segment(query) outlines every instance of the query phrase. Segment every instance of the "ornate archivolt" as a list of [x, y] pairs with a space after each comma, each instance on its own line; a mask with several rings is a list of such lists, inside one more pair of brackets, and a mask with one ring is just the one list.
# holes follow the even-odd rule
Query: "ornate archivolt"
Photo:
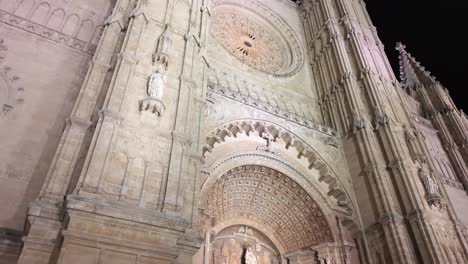
[[231, 122], [217, 128], [209, 134], [206, 138], [205, 146], [203, 148], [203, 155], [205, 156], [207, 152], [212, 152], [216, 144], [220, 144], [226, 141], [227, 138], [236, 138], [238, 135], [243, 134], [249, 137], [253, 136], [263, 138], [267, 137], [278, 143], [283, 144], [286, 149], [292, 148], [296, 150], [298, 159], [305, 159], [308, 164], [308, 169], [314, 169], [318, 170], [320, 176], [318, 180], [329, 185], [328, 195], [334, 197], [337, 201], [339, 206], [351, 211], [351, 205], [350, 200], [345, 190], [336, 175], [332, 170], [314, 150], [308, 144], [292, 133], [283, 128], [271, 123], [264, 121], [237, 121]]
[[333, 241], [332, 234], [325, 216], [320, 208], [308, 193], [297, 183], [279, 171], [262, 166], [254, 165], [244, 165], [230, 170], [221, 176], [209, 189], [205, 197], [205, 208], [208, 213], [216, 218], [217, 223], [234, 218], [245, 218], [266, 226], [273, 232], [273, 236], [277, 238], [283, 248], [288, 251], [296, 250], [325, 242]]
[[279, 77], [285, 77], [293, 75], [299, 71], [303, 66], [304, 60], [303, 50], [292, 30], [279, 16], [257, 1], [251, 0], [246, 1], [242, 0], [214, 0], [211, 5], [212, 7], [212, 14], [210, 27], [210, 31], [213, 36], [223, 47], [240, 60], [250, 66], [265, 73]]

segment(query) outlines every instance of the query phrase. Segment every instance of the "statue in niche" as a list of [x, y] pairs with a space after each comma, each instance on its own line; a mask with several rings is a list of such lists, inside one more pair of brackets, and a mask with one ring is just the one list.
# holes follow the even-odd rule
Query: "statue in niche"
[[166, 70], [164, 65], [159, 63], [156, 69], [152, 74], [149, 79], [147, 92], [150, 97], [160, 99], [162, 98], [165, 84], [165, 72]]
[[257, 264], [257, 260], [251, 249], [251, 247], [248, 247], [247, 251], [246, 252], [245, 259], [245, 263], [248, 264]]
[[423, 163], [420, 168], [419, 171], [419, 175], [422, 181], [429, 196], [433, 196], [438, 195], [439, 187], [436, 181], [435, 181], [433, 173], [429, 171], [429, 169], [427, 165]]

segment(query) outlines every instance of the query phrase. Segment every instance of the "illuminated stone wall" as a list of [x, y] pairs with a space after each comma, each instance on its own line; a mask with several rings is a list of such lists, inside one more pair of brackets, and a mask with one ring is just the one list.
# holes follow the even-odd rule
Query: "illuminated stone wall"
[[[455, 110], [449, 96], [420, 69], [401, 46], [402, 83], [393, 74], [362, 0], [160, 0], [70, 1], [0, 0], [0, 159], [0, 254], [7, 263], [34, 263], [101, 263], [238, 263], [246, 247], [251, 246], [260, 263], [335, 263], [464, 263], [467, 258], [464, 208], [468, 155], [465, 146], [467, 118]], [[429, 87], [421, 90], [420, 82]]]

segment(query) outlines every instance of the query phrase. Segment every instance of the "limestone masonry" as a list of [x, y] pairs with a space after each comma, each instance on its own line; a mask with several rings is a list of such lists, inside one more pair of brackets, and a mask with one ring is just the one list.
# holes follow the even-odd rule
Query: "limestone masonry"
[[395, 77], [362, 0], [0, 0], [0, 264], [154, 264], [158, 263], [199, 264], [401, 264], [405, 263], [468, 264], [468, 116], [455, 106], [446, 88], [418, 63], [403, 44], [398, 43], [401, 77]]

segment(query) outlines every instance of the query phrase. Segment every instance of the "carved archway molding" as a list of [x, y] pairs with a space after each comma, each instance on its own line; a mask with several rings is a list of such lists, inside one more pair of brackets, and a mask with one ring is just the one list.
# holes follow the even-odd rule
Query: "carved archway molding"
[[327, 194], [333, 197], [337, 200], [337, 204], [350, 212], [353, 211], [351, 200], [339, 178], [333, 170], [313, 148], [298, 136], [284, 128], [278, 125], [267, 121], [251, 120], [242, 120], [240, 121], [234, 121], [226, 123], [213, 130], [206, 138], [205, 144], [203, 148], [203, 156], [205, 157], [207, 152], [212, 152], [216, 144], [220, 144], [226, 141], [227, 138], [237, 138], [238, 135], [243, 134], [249, 137], [257, 137], [261, 138], [269, 136], [274, 137], [273, 141], [282, 143], [287, 150], [293, 147], [297, 152], [297, 158], [307, 160], [309, 170], [316, 169], [319, 173], [318, 181], [327, 183], [329, 188]]
[[269, 228], [268, 234], [275, 236], [286, 250], [290, 251], [326, 242], [335, 241], [337, 236], [333, 236], [333, 221], [328, 220], [333, 213], [324, 211], [321, 205], [299, 184], [291, 177], [264, 164], [258, 165], [245, 164], [231, 169], [216, 180], [214, 184], [208, 187], [203, 199], [206, 212], [213, 217], [215, 225], [234, 219], [250, 219], [261, 225]]
[[[264, 151], [239, 151], [223, 157], [222, 159], [217, 159], [206, 167], [206, 163], [201, 172], [208, 176], [201, 189], [200, 196], [202, 198], [200, 201], [200, 207], [202, 207], [207, 192], [220, 177], [233, 168], [248, 164], [264, 166], [278, 171], [286, 175], [294, 181], [306, 191], [316, 201], [321, 204], [322, 208], [326, 211], [335, 213], [341, 218], [350, 218], [354, 215], [350, 211], [345, 208], [339, 206], [327, 197], [327, 193], [323, 189], [319, 187], [317, 182], [305, 171], [299, 168], [284, 158]], [[327, 220], [329, 223], [334, 220], [327, 215]]]
[[[290, 161], [280, 156], [266, 152], [257, 150], [255, 151], [239, 151], [212, 161], [210, 159], [210, 164], [204, 164], [202, 171], [207, 177], [200, 190], [199, 208], [206, 213], [205, 202], [207, 198], [207, 193], [213, 186], [220, 177], [230, 170], [237, 167], [248, 164], [262, 166], [273, 169], [288, 176], [291, 180], [295, 182], [309, 194], [313, 200], [319, 204], [325, 215], [324, 215], [330, 229], [334, 241], [338, 241], [340, 236], [339, 231], [336, 225], [336, 218], [340, 219], [342, 223], [349, 231], [353, 232], [359, 229], [359, 221], [355, 220], [356, 214], [347, 209], [337, 205], [334, 200], [330, 199], [327, 194], [315, 179], [305, 170], [296, 166]], [[226, 224], [219, 227], [216, 223], [208, 228], [219, 232]], [[246, 224], [248, 223], [236, 221], [235, 224]], [[265, 230], [258, 229], [263, 232]]]

